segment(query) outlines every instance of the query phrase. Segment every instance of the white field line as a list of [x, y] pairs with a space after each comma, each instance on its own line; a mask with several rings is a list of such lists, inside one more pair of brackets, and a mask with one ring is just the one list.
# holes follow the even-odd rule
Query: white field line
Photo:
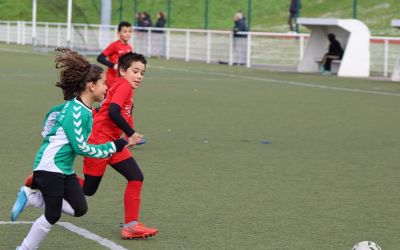
[[[67, 222], [58, 222], [56, 224], [72, 232], [91, 240], [94, 241], [100, 245], [107, 247], [108, 249], [115, 250], [127, 250], [127, 249], [117, 244], [112, 241], [102, 237], [87, 230], [83, 228], [74, 225], [74, 224]], [[0, 225], [4, 225], [11, 224], [9, 225], [18, 224], [31, 224], [34, 222], [26, 221], [20, 221], [16, 222], [6, 221], [0, 221]]]
[[18, 49], [2, 48], [0, 48], [0, 51], [10, 52], [23, 53], [28, 53], [32, 54], [32, 52], [27, 51]]
[[278, 84], [284, 84], [303, 87], [314, 88], [318, 88], [328, 90], [348, 92], [357, 93], [368, 94], [400, 97], [400, 93], [396, 93], [381, 91], [367, 90], [351, 88], [347, 88], [328, 86], [309, 83], [305, 83], [292, 81], [288, 81], [269, 78], [258, 77], [246, 76], [242, 75], [232, 74], [217, 72], [212, 72], [193, 70], [177, 69], [173, 69], [161, 66], [152, 66], [153, 68], [157, 68], [162, 70], [171, 71], [202, 74], [219, 76], [235, 78], [239, 78], [249, 80], [268, 82]]

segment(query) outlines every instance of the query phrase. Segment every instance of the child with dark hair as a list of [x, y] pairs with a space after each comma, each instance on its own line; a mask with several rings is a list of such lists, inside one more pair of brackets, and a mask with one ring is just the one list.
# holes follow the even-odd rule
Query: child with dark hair
[[[108, 91], [107, 95], [94, 119], [92, 134], [89, 139], [89, 143], [99, 144], [108, 141], [118, 139], [124, 134], [128, 139], [129, 146], [135, 144], [142, 139], [142, 135], [136, 132], [133, 127], [132, 120], [133, 98], [133, 92], [141, 85], [145, 72], [147, 62], [143, 55], [130, 52], [121, 56], [118, 61], [119, 72], [120, 76], [113, 87]], [[125, 221], [121, 233], [122, 239], [143, 238], [156, 235], [159, 231], [154, 228], [148, 228], [144, 224], [139, 222], [139, 213], [143, 175], [141, 170], [129, 150], [126, 148], [121, 151], [108, 158], [100, 159], [96, 159], [85, 157], [83, 169], [84, 176], [83, 187], [84, 193], [89, 196], [94, 195], [98, 188], [106, 169], [106, 166], [109, 165], [127, 180], [124, 197]]]
[[24, 186], [20, 188], [16, 201], [11, 212], [11, 220], [15, 221], [24, 209], [29, 205], [45, 209], [43, 214], [34, 222], [28, 234], [17, 249], [37, 249], [52, 227], [60, 218], [62, 212], [77, 217], [83, 216], [87, 211], [87, 204], [82, 189], [74, 172], [73, 163], [77, 155], [98, 158], [106, 158], [117, 152], [121, 152], [127, 144], [125, 140], [117, 138], [97, 145], [88, 143], [87, 139], [91, 133], [92, 121], [92, 104], [103, 100], [106, 92], [105, 77], [101, 67], [89, 63], [83, 56], [67, 48], [59, 48], [55, 61], [56, 69], [60, 69], [60, 79], [56, 86], [62, 89], [66, 102], [51, 109], [46, 117], [42, 133], [44, 140], [36, 156], [33, 166], [33, 175], [31, 188]]
[[129, 43], [132, 36], [132, 26], [129, 22], [123, 21], [118, 25], [118, 32], [117, 34], [119, 38], [118, 40], [112, 43], [105, 49], [102, 52], [97, 58], [98, 62], [106, 66], [107, 66], [107, 87], [111, 87], [118, 78], [118, 65], [117, 63], [120, 56], [126, 53], [133, 51], [133, 47]]

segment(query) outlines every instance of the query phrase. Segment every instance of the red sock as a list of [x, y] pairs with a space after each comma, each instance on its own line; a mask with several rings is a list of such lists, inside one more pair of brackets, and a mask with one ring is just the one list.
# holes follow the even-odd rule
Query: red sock
[[141, 181], [128, 181], [125, 191], [124, 197], [125, 219], [125, 224], [130, 222], [133, 221], [138, 221], [139, 216], [140, 202], [140, 198], [141, 190], [143, 182]]
[[76, 177], [78, 180], [81, 187], [83, 187], [84, 183], [84, 179], [76, 175]]
[[33, 174], [31, 174], [26, 178], [25, 182], [25, 186], [27, 187], [31, 187], [33, 176]]

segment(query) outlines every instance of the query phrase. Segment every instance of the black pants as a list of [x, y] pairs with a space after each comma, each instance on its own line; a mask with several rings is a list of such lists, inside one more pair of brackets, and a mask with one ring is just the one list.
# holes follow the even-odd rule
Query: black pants
[[328, 71], [331, 71], [331, 65], [333, 60], [340, 60], [341, 58], [340, 56], [332, 54], [326, 54], [325, 57], [326, 57], [324, 65], [324, 69]]
[[42, 193], [45, 204], [45, 217], [50, 224], [55, 224], [60, 219], [62, 210], [62, 203], [64, 198], [69, 203], [74, 210], [74, 216], [77, 217], [83, 216], [87, 211], [87, 203], [81, 187], [75, 174], [70, 175], [66, 175], [59, 173], [43, 171], [33, 171], [32, 189], [39, 189]]
[[[127, 159], [110, 166], [113, 168], [123, 176], [124, 176], [127, 181], [142, 181], [142, 183], [144, 179], [143, 174], [140, 168], [134, 158], [133, 159], [132, 157]], [[83, 187], [84, 194], [88, 196], [91, 196], [95, 194], [101, 181], [102, 177], [103, 176], [93, 176], [85, 174], [85, 179]]]

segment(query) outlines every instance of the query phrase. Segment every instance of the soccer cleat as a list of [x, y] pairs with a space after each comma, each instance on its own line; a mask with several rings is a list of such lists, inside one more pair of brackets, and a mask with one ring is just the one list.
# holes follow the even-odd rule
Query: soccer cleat
[[26, 190], [25, 192], [25, 188], [27, 187], [23, 186], [22, 187], [21, 186], [17, 195], [17, 198], [11, 211], [11, 219], [12, 221], [16, 221], [25, 208], [28, 200]]
[[26, 178], [25, 182], [25, 186], [27, 187], [31, 187], [33, 176], [33, 174], [31, 174]]
[[144, 139], [142, 138], [135, 144], [137, 145], [141, 145], [146, 143], [148, 142]]
[[123, 239], [128, 239], [141, 238], [145, 238], [149, 237], [154, 236], [159, 232], [157, 229], [153, 228], [149, 228], [145, 227], [143, 223], [137, 223], [137, 224], [127, 227], [123, 227], [121, 231], [122, 240]]

